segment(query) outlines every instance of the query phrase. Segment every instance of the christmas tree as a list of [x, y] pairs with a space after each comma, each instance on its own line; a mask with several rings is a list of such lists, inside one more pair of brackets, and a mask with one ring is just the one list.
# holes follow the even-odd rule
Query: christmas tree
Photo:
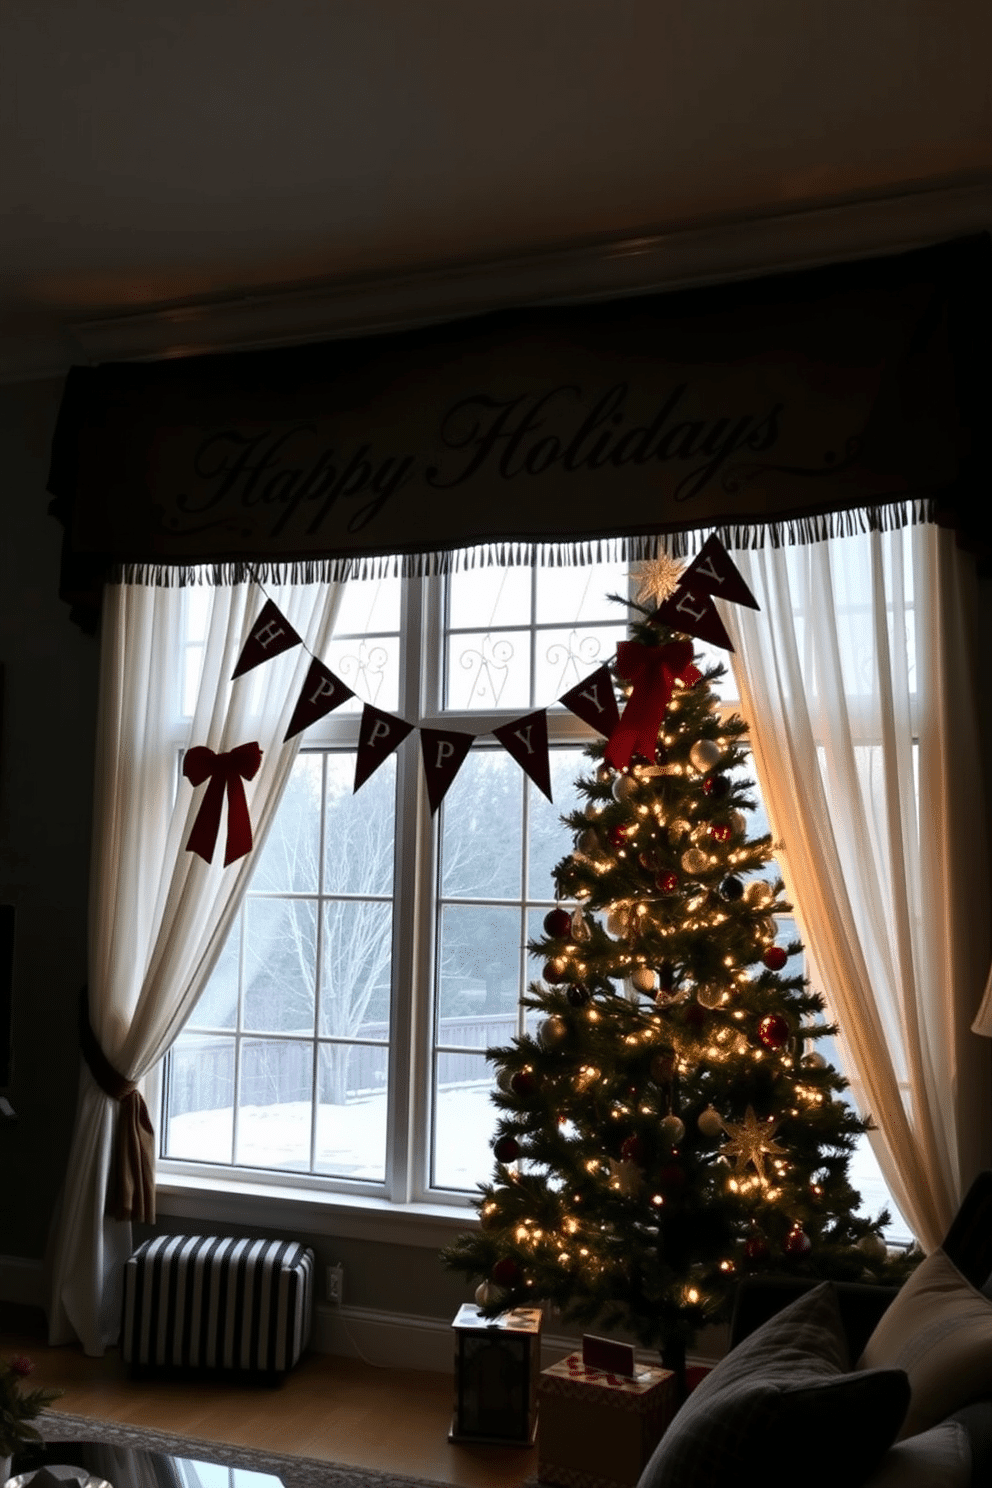
[[[800, 942], [778, 943], [776, 918], [788, 913], [769, 835], [748, 836], [753, 784], [746, 778], [747, 730], [740, 716], [722, 716], [714, 689], [724, 667], [696, 668], [690, 639], [663, 622], [664, 605], [632, 603], [634, 618], [623, 674], [641, 673], [640, 693], [623, 716], [638, 712], [642, 750], [618, 766], [617, 735], [589, 746], [590, 768], [577, 784], [586, 806], [566, 818], [575, 849], [555, 867], [555, 905], [544, 921], [545, 936], [528, 947], [544, 966], [522, 1001], [541, 1018], [535, 1033], [488, 1052], [497, 1069], [496, 1173], [477, 1201], [481, 1226], [445, 1251], [445, 1263], [481, 1282], [475, 1298], [488, 1317], [515, 1305], [555, 1304], [567, 1320], [604, 1330], [623, 1328], [678, 1370], [699, 1327], [726, 1317], [738, 1277], [758, 1269], [845, 1280], [892, 1273], [880, 1232], [889, 1215], [868, 1219], [847, 1177], [850, 1156], [867, 1125], [841, 1097], [847, 1083], [815, 1047], [837, 1030], [824, 1019], [824, 1001], [803, 979]], [[663, 560], [650, 568], [647, 593], [659, 600], [678, 579]], [[621, 699], [631, 694], [613, 669]], [[642, 726], [651, 717], [649, 756]]]

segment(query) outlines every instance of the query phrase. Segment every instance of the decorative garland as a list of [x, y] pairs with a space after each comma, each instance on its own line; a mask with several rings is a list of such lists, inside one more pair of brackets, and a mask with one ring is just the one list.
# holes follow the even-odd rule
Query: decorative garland
[[[617, 672], [633, 686], [622, 717], [618, 708], [609, 664], [604, 664], [556, 700], [607, 739], [606, 759], [617, 769], [624, 769], [649, 737], [652, 751], [659, 721], [677, 683], [690, 687], [701, 675], [692, 663], [692, 648], [686, 641], [653, 648], [637, 642], [621, 642], [617, 649]], [[219, 755], [202, 745], [187, 751], [182, 771], [195, 787], [209, 779], [186, 849], [212, 862], [225, 793], [228, 804], [225, 867], [247, 854], [252, 846], [252, 831], [243, 782], [257, 773], [263, 755], [256, 741]], [[480, 734], [418, 726], [431, 815], [435, 814], [476, 738], [490, 731], [550, 801], [552, 799], [546, 706]], [[757, 603], [720, 540], [712, 535], [655, 612], [657, 618], [679, 631], [730, 651], [734, 649], [715, 607], [713, 595], [756, 609]], [[353, 790], [357, 791], [415, 728], [410, 722], [365, 703], [361, 719]], [[284, 743], [355, 696], [353, 690], [314, 655], [292, 715]], [[271, 599], [267, 599], [247, 636], [231, 679], [236, 680], [266, 661], [305, 643]]]

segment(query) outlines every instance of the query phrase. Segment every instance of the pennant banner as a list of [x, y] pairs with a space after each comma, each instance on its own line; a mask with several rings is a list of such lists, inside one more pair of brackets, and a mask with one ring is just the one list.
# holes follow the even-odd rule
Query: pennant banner
[[760, 607], [723, 544], [715, 535], [711, 535], [707, 540], [696, 557], [687, 567], [681, 576], [680, 585], [728, 600], [733, 603], [756, 609]]
[[710, 594], [701, 589], [690, 588], [683, 582], [673, 594], [659, 606], [654, 615], [673, 629], [707, 642], [730, 652], [735, 650]]
[[421, 747], [431, 815], [435, 814], [454, 778], [475, 741], [476, 736], [458, 731], [448, 731], [421, 727]]
[[619, 721], [619, 711], [609, 666], [605, 664], [558, 699], [576, 716], [607, 738], [611, 736]]
[[209, 779], [210, 783], [199, 808], [186, 848], [211, 863], [215, 848], [224, 796], [226, 791], [228, 807], [227, 833], [224, 866], [244, 856], [251, 850], [253, 838], [243, 781], [254, 777], [261, 765], [262, 751], [257, 742], [251, 742], [219, 755], [206, 746], [196, 746], [187, 751], [183, 763], [183, 773], [195, 788]]
[[367, 703], [363, 710], [356, 761], [356, 771], [353, 789], [355, 793], [412, 731], [414, 726], [393, 715], [384, 712]]
[[307, 675], [283, 742], [287, 741], [319, 719], [340, 706], [356, 694], [320, 661], [314, 657]]
[[529, 714], [492, 731], [502, 745], [551, 802], [550, 767], [546, 710], [542, 709]]
[[247, 638], [231, 680], [238, 678], [262, 663], [302, 643], [302, 639], [271, 600], [267, 600]]

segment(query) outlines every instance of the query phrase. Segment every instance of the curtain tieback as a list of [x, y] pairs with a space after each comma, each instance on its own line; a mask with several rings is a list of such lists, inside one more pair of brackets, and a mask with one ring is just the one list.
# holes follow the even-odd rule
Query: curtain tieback
[[80, 994], [79, 1023], [81, 1052], [94, 1079], [102, 1091], [119, 1105], [116, 1140], [107, 1199], [107, 1213], [115, 1219], [153, 1224], [155, 1218], [154, 1155], [154, 1132], [145, 1102], [135, 1082], [125, 1079], [112, 1065], [102, 1050], [91, 1025], [88, 1007], [88, 988], [84, 986]]

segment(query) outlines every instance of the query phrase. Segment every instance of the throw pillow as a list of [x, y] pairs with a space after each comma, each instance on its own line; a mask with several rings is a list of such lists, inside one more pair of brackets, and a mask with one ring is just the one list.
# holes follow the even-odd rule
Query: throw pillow
[[992, 1301], [970, 1284], [940, 1248], [924, 1260], [900, 1290], [872, 1333], [856, 1369], [898, 1368], [907, 1371], [913, 1397], [899, 1436], [904, 1438], [926, 1430], [969, 1402], [992, 1392]]
[[794, 1301], [739, 1344], [708, 1375], [679, 1410], [641, 1476], [638, 1488], [787, 1488], [801, 1479], [804, 1488], [854, 1488], [863, 1483], [894, 1439], [908, 1404], [909, 1389], [905, 1374], [898, 1370], [847, 1373], [849, 1359], [835, 1289], [825, 1282]]

